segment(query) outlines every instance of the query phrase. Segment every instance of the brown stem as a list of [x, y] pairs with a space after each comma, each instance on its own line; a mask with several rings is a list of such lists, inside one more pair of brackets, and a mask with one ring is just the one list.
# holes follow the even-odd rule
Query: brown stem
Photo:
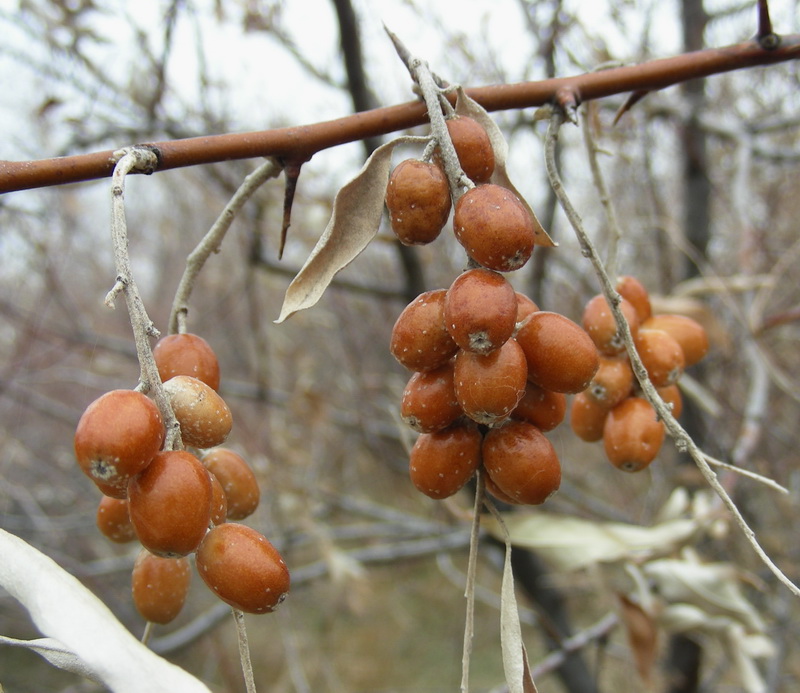
[[[467, 90], [468, 95], [489, 111], [516, 109], [537, 106], [552, 102], [559, 93], [571, 93], [582, 102], [633, 91], [660, 89], [692, 79], [750, 67], [767, 65], [797, 59], [800, 55], [800, 34], [782, 36], [776, 47], [767, 50], [758, 39], [726, 47], [689, 52], [672, 57], [570, 77], [481, 87]], [[205, 136], [150, 144], [160, 157], [158, 171], [256, 157], [302, 158], [331, 147], [416, 126], [426, 122], [426, 110], [423, 102], [415, 101], [354, 114], [341, 118], [310, 125], [253, 132]], [[0, 161], [0, 193], [108, 177], [113, 170], [112, 150], [88, 154], [23, 162]]]

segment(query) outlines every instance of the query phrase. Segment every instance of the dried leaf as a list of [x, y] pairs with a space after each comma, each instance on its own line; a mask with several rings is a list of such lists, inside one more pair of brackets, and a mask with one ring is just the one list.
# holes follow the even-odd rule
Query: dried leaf
[[456, 112], [460, 115], [471, 117], [483, 126], [489, 136], [495, 158], [495, 169], [490, 181], [512, 191], [529, 211], [534, 221], [535, 244], [548, 247], [558, 246], [550, 237], [542, 226], [531, 207], [509, 179], [506, 167], [508, 152], [508, 145], [499, 127], [483, 107], [466, 94], [462, 87], [458, 87], [456, 93]]
[[[209, 689], [199, 680], [154, 653], [137, 640], [94, 595], [75, 578], [46, 556], [19, 538], [0, 528], [0, 585], [27, 608], [33, 621], [42, 633], [60, 644], [55, 650], [49, 650], [58, 661], [79, 667], [75, 660], [82, 662], [86, 672], [116, 693], [138, 693], [143, 690], [153, 693], [209, 693]], [[56, 654], [60, 646], [63, 656]]]
[[424, 143], [429, 139], [425, 137], [400, 137], [377, 148], [367, 160], [359, 173], [339, 190], [334, 200], [332, 217], [306, 262], [288, 287], [277, 323], [281, 323], [297, 311], [311, 307], [317, 303], [336, 274], [356, 258], [367, 246], [377, 233], [383, 212], [385, 192], [391, 169], [391, 156], [394, 148], [399, 144]]
[[93, 670], [72, 652], [65, 648], [63, 644], [52, 638], [42, 638], [31, 640], [20, 640], [3, 636], [0, 636], [0, 644], [19, 647], [32, 650], [43, 657], [52, 665], [58, 668], [84, 677], [99, 683], [101, 682]]
[[658, 630], [655, 619], [638, 604], [623, 594], [619, 594], [620, 612], [622, 622], [625, 627], [629, 643], [635, 659], [638, 672], [644, 682], [648, 683], [652, 681], [653, 668], [657, 658]]

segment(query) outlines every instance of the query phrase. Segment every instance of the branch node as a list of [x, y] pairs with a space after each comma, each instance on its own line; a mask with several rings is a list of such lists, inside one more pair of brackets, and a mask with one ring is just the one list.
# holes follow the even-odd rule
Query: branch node
[[104, 303], [108, 308], [115, 309], [115, 302], [117, 297], [125, 290], [127, 283], [124, 277], [118, 276], [114, 285], [110, 291], [107, 294], [104, 300]]

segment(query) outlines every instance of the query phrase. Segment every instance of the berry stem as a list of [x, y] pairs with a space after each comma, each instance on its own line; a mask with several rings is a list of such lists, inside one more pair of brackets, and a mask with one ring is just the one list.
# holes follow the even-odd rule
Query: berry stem
[[545, 163], [550, 184], [577, 237], [583, 253], [591, 261], [625, 344], [632, 368], [646, 398], [653, 406], [679, 450], [687, 452], [695, 463], [706, 481], [732, 515], [743, 534], [761, 560], [780, 582], [790, 590], [795, 597], [800, 597], [800, 588], [786, 576], [762, 548], [753, 531], [711, 467], [707, 457], [671, 413], [671, 408], [664, 402], [651, 382], [635, 347], [628, 323], [619, 307], [620, 297], [614, 287], [607, 271], [584, 227], [581, 217], [569, 199], [558, 171], [555, 154], [558, 132], [566, 117], [559, 108], [554, 108], [551, 115], [545, 142]]
[[247, 693], [256, 693], [256, 689], [250, 654], [249, 646], [244, 616], [243, 612], [236, 609], [232, 609], [237, 631], [238, 639], [239, 651]]

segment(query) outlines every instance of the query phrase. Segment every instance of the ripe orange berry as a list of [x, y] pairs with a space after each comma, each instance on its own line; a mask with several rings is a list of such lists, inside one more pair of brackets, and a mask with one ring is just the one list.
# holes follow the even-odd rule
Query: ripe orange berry
[[195, 550], [205, 534], [210, 522], [212, 495], [212, 487], [207, 470], [197, 458], [185, 451], [165, 451], [158, 454], [144, 471], [130, 481], [128, 493], [130, 516], [138, 538], [143, 546], [155, 554], [164, 557], [184, 556]]
[[455, 395], [454, 376], [454, 364], [452, 361], [432, 371], [417, 372], [412, 375], [405, 388], [401, 402], [401, 416], [404, 422], [419, 433], [429, 433], [445, 428], [456, 421], [463, 413]]
[[134, 603], [141, 616], [152, 623], [167, 624], [176, 618], [184, 605], [191, 579], [190, 564], [188, 558], [163, 558], [155, 555], [142, 548], [136, 559], [132, 573], [132, 594]]
[[679, 343], [668, 333], [659, 329], [640, 329], [635, 340], [636, 347], [643, 364], [653, 385], [657, 387], [663, 387], [676, 383], [684, 371], [685, 363], [685, 357]]
[[445, 325], [452, 338], [461, 349], [482, 354], [487, 354], [503, 345], [511, 336], [516, 325], [517, 307], [516, 292], [502, 274], [482, 267], [465, 271], [455, 279], [445, 295], [444, 308]]
[[224, 602], [243, 612], [260, 614], [273, 611], [286, 597], [290, 588], [290, 575], [285, 563], [279, 552], [262, 534], [247, 526], [235, 523], [225, 523], [211, 528], [197, 550], [196, 563], [199, 574], [208, 587]]
[[521, 503], [502, 491], [487, 473], [484, 477], [486, 491], [500, 501], [507, 504], [518, 505]]
[[517, 302], [517, 313], [516, 322], [518, 325], [524, 321], [531, 313], [540, 311], [539, 306], [534, 301], [524, 294], [520, 292], [516, 292]]
[[675, 384], [668, 386], [657, 388], [658, 393], [667, 404], [671, 405], [672, 410], [672, 414], [676, 419], [680, 417], [683, 409], [683, 400], [679, 387]]
[[664, 423], [657, 419], [655, 411], [648, 401], [640, 397], [629, 397], [610, 411], [604, 425], [603, 439], [606, 456], [613, 465], [623, 471], [632, 472], [640, 471], [649, 465], [658, 454], [665, 436]]
[[471, 189], [460, 197], [455, 206], [453, 225], [456, 238], [475, 262], [489, 269], [501, 272], [508, 272], [521, 268], [529, 259], [533, 251], [535, 240], [534, 224], [530, 213], [513, 193], [499, 185], [485, 184]]
[[609, 410], [601, 403], [589, 397], [585, 391], [576, 394], [572, 401], [570, 412], [570, 425], [574, 433], [581, 439], [587, 442], [595, 442], [602, 439], [604, 426]]
[[642, 283], [635, 277], [627, 275], [623, 275], [618, 278], [616, 285], [616, 291], [633, 306], [637, 315], [640, 324], [650, 317], [652, 311], [649, 293]]
[[499, 427], [491, 429], [485, 436], [482, 448], [483, 464], [489, 476], [501, 491], [518, 503], [529, 504], [541, 504], [559, 489], [561, 478], [561, 466], [556, 452], [552, 444], [537, 427], [526, 422], [512, 420]]
[[608, 409], [614, 406], [630, 395], [634, 384], [634, 375], [626, 354], [617, 357], [601, 356], [598, 370], [585, 391], [586, 395]]
[[539, 311], [530, 315], [519, 327], [515, 337], [524, 352], [528, 365], [528, 379], [543, 388], [555, 392], [572, 393], [584, 390], [599, 367], [598, 353], [593, 342], [580, 326], [562, 315], [547, 311]]
[[192, 376], [178, 375], [163, 384], [164, 390], [181, 428], [181, 435], [184, 445], [199, 448], [207, 448], [219, 445], [225, 441], [232, 427], [232, 415], [225, 401], [210, 386]]
[[491, 142], [485, 129], [475, 120], [467, 116], [458, 115], [447, 120], [446, 124], [461, 167], [465, 174], [475, 183], [485, 183], [490, 179], [495, 167], [495, 159]]
[[385, 199], [391, 227], [398, 239], [405, 245], [424, 245], [436, 239], [447, 221], [451, 207], [451, 201], [448, 180], [442, 169], [437, 164], [411, 159], [399, 163], [391, 173], [387, 187]]
[[[625, 349], [623, 338], [619, 331], [612, 312], [604, 296], [599, 294], [588, 301], [585, 307], [582, 322], [584, 328], [602, 354], [612, 356], [622, 353]], [[628, 323], [632, 335], [635, 339], [639, 326], [639, 320], [636, 310], [632, 304], [623, 298], [619, 306]]]
[[161, 447], [165, 432], [161, 416], [155, 404], [142, 393], [132, 390], [119, 389], [108, 392], [90, 404], [79, 419], [74, 438], [74, 451], [78, 463], [85, 474], [106, 489], [122, 491], [130, 479], [146, 467]]
[[425, 371], [434, 369], [447, 363], [459, 348], [445, 328], [444, 312], [445, 288], [423, 293], [408, 305], [397, 318], [392, 331], [390, 346], [390, 351], [396, 360], [411, 371]]
[[684, 354], [686, 367], [693, 365], [703, 359], [709, 350], [709, 341], [705, 328], [698, 322], [687, 316], [676, 314], [656, 314], [642, 324], [642, 329], [657, 329], [665, 331], [679, 343]]
[[434, 499], [442, 499], [453, 495], [465, 485], [473, 475], [480, 463], [480, 454], [482, 437], [476, 425], [471, 422], [461, 422], [437, 432], [420, 435], [411, 450], [409, 462], [409, 472], [412, 483], [420, 492]]
[[220, 370], [217, 356], [207, 341], [197, 335], [189, 333], [167, 335], [160, 339], [153, 348], [153, 355], [162, 381], [166, 381], [177, 375], [186, 375], [194, 377], [204, 382], [214, 390], [218, 390], [220, 382]]
[[126, 543], [134, 540], [136, 536], [129, 514], [128, 503], [127, 499], [120, 499], [104, 496], [100, 500], [96, 514], [96, 524], [102, 534], [115, 543]]
[[523, 351], [514, 339], [510, 339], [498, 349], [486, 355], [460, 350], [456, 356], [454, 370], [456, 398], [464, 413], [476, 422], [487, 425], [494, 425], [507, 418], [516, 407], [524, 394], [526, 385], [527, 367]]
[[224, 490], [227, 503], [227, 519], [232, 520], [241, 520], [251, 515], [257, 509], [260, 499], [260, 489], [254, 472], [245, 459], [231, 449], [219, 447], [209, 451], [204, 455], [202, 460], [206, 467], [220, 482]]
[[563, 421], [566, 413], [566, 394], [550, 391], [528, 381], [524, 395], [512, 413], [511, 418], [528, 422], [536, 426], [543, 431], [548, 431], [554, 429]]
[[228, 504], [224, 489], [218, 478], [214, 474], [209, 471], [208, 473], [212, 489], [211, 512], [210, 524], [213, 526], [226, 522], [228, 515]]

